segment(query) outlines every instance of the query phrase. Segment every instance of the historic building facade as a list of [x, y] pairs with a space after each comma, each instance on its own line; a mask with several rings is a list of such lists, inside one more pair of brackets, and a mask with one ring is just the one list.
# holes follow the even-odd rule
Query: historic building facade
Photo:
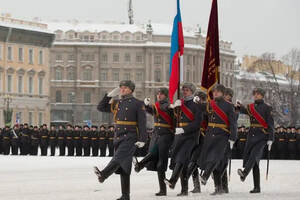
[[55, 35], [47, 30], [47, 25], [45, 24], [34, 22], [15, 19], [8, 17], [0, 17], [0, 96], [0, 127], [4, 126], [3, 110], [5, 109], [5, 101], [10, 99], [10, 108], [13, 108], [13, 112], [12, 123], [28, 123], [34, 125], [44, 124], [42, 123], [50, 124], [50, 113], [49, 90], [49, 76], [50, 72], [49, 63], [49, 50]]
[[[51, 80], [50, 84], [51, 102], [51, 121], [67, 121], [78, 124], [83, 124], [89, 121], [96, 124], [103, 123], [112, 123], [110, 115], [97, 112], [96, 106], [105, 93], [118, 86], [120, 80], [126, 79], [133, 80], [136, 84], [135, 96], [141, 100], [148, 96], [154, 101], [155, 90], [160, 87], [168, 87], [170, 51], [170, 34], [172, 30], [172, 26], [163, 24], [132, 25], [126, 24], [99, 24], [79, 23], [75, 21], [67, 23], [48, 23], [50, 29], [56, 33], [56, 39], [51, 49], [50, 66]], [[204, 57], [205, 36], [196, 29], [184, 29], [185, 44], [184, 55], [184, 81], [192, 82], [200, 87]], [[220, 41], [221, 75], [221, 82], [232, 87], [234, 79], [233, 78], [235, 54], [231, 47], [231, 43], [226, 41]]]

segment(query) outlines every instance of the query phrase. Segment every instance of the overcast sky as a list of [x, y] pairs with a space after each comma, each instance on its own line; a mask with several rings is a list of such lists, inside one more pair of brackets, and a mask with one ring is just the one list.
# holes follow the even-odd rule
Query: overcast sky
[[[273, 52], [280, 56], [286, 53], [292, 48], [300, 48], [300, 0], [218, 0], [219, 12], [219, 26], [221, 39], [228, 40], [233, 42], [233, 48], [239, 57], [245, 54], [258, 55], [266, 51]], [[52, 20], [56, 19], [60, 20], [77, 19], [81, 21], [91, 20], [97, 22], [109, 21], [128, 22], [127, 10], [128, 6], [128, 0], [28, 0], [1, 0], [1, 13], [11, 13], [13, 17], [28, 19], [38, 17], [44, 20]], [[175, 14], [176, 0], [133, 0], [134, 14], [134, 20], [142, 23], [147, 22], [150, 18], [152, 22], [167, 23], [172, 23]], [[211, 0], [181, 0], [182, 16], [184, 26], [196, 26], [198, 23], [202, 29], [207, 30], [207, 26], [211, 4]]]

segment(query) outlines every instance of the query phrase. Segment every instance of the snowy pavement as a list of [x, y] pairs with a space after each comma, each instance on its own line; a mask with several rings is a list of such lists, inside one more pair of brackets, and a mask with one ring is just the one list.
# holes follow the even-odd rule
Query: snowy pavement
[[[102, 169], [108, 162], [111, 158], [75, 157], [57, 157], [13, 156], [6, 156], [0, 155], [0, 200], [102, 200], [109, 200], [118, 198], [120, 195], [120, 183], [119, 176], [113, 175], [107, 180], [103, 184], [99, 184], [96, 177], [93, 172], [93, 166], [97, 165]], [[265, 179], [266, 161], [261, 161], [261, 174], [262, 194], [249, 194], [249, 190], [252, 189], [252, 174], [249, 175], [247, 180], [243, 183], [240, 182], [236, 172], [241, 165], [241, 160], [234, 160], [232, 163], [232, 171], [231, 180], [229, 184], [230, 194], [214, 197], [208, 195], [214, 190], [211, 178], [206, 186], [202, 186], [202, 194], [191, 194], [187, 197], [175, 197], [180, 190], [180, 181], [176, 186], [175, 190], [168, 190], [168, 197], [155, 197], [154, 193], [158, 191], [157, 175], [153, 172], [143, 171], [138, 174], [132, 171], [131, 182], [131, 200], [173, 200], [187, 199], [191, 200], [198, 199], [220, 199], [224, 200], [231, 199], [268, 199], [272, 200], [293, 199], [300, 199], [300, 161], [270, 161], [270, 174], [268, 182]], [[192, 188], [191, 179], [189, 183], [190, 191]], [[166, 176], [170, 178], [170, 170]]]

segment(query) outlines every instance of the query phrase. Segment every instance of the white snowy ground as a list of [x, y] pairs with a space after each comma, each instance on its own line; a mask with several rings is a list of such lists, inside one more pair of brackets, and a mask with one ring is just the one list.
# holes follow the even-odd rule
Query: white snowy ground
[[[75, 157], [57, 157], [13, 156], [6, 156], [0, 155], [0, 200], [104, 200], [117, 199], [120, 195], [120, 183], [119, 176], [113, 175], [106, 181], [102, 184], [99, 184], [92, 168], [96, 165], [102, 169], [111, 158]], [[249, 194], [249, 190], [252, 189], [252, 175], [251, 173], [245, 183], [241, 183], [236, 173], [237, 169], [241, 166], [241, 160], [234, 160], [232, 163], [232, 173], [231, 180], [229, 184], [230, 190], [230, 194], [214, 197], [208, 195], [214, 190], [211, 178], [206, 187], [202, 186], [202, 193], [194, 195], [190, 193], [188, 197], [179, 198], [175, 196], [180, 190], [180, 181], [176, 186], [175, 190], [168, 190], [168, 197], [155, 197], [154, 193], [158, 191], [157, 175], [153, 172], [143, 171], [138, 174], [132, 171], [131, 182], [131, 199], [136, 200], [148, 200], [157, 199], [161, 200], [198, 199], [234, 199], [238, 200], [243, 199], [268, 199], [272, 200], [293, 199], [300, 199], [300, 161], [270, 161], [270, 172], [269, 181], [265, 181], [265, 172], [266, 162], [262, 160], [261, 164], [262, 194]], [[170, 177], [170, 170], [166, 176]], [[192, 190], [191, 179], [189, 185]]]

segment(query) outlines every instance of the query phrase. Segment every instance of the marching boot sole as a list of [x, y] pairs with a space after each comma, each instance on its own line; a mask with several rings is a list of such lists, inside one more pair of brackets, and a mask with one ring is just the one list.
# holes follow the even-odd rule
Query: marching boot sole
[[166, 185], [168, 185], [170, 189], [174, 189], [175, 187], [176, 186], [169, 181], [170, 180], [165, 179], [164, 181]]
[[245, 180], [245, 176], [242, 170], [241, 169], [237, 169], [239, 170], [237, 171], [239, 176], [240, 176], [240, 179], [243, 183]]
[[103, 183], [105, 179], [103, 177], [100, 170], [95, 166], [94, 168], [94, 172], [97, 176], [98, 177], [98, 181], [101, 183]]

